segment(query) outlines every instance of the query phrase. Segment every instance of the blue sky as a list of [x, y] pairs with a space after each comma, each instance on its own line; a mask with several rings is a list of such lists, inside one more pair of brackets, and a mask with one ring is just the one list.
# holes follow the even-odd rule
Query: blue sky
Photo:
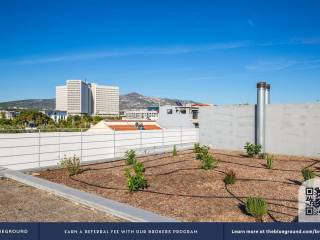
[[0, 101], [33, 98], [53, 98], [55, 94], [55, 86], [63, 84], [68, 79], [84, 79], [101, 84], [118, 85], [122, 94], [135, 91], [145, 95], [186, 99], [218, 104], [255, 103], [255, 83], [264, 79], [272, 84], [272, 103], [299, 102], [314, 102], [320, 99], [320, 1], [315, 0], [267, 1], [181, 1], [177, 0], [145, 1], [94, 1], [70, 1], [32, 1], [10, 1], [0, 1], [0, 74], [1, 78]]

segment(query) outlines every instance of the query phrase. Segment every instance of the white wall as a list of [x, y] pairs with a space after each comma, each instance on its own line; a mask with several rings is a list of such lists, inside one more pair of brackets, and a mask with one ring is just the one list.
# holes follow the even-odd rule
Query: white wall
[[209, 145], [217, 149], [242, 150], [246, 142], [255, 142], [255, 105], [230, 105], [228, 106], [217, 106], [202, 108], [199, 109], [199, 136], [201, 144]]
[[172, 145], [186, 144], [191, 146], [198, 141], [199, 134], [198, 129], [193, 128], [191, 129], [178, 129], [142, 131], [108, 132], [104, 131], [84, 132], [62, 132], [40, 133], [26, 133], [0, 134], [0, 167], [6, 167], [12, 169], [24, 169], [51, 166], [56, 166], [65, 155], [68, 157], [75, 155], [82, 158], [82, 162], [109, 159], [116, 157], [122, 157], [127, 149], [137, 149], [139, 153], [143, 153], [148, 149], [149, 153], [156, 150], [152, 148], [162, 148], [162, 150], [168, 149], [172, 149]]
[[274, 104], [266, 106], [266, 152], [269, 152], [281, 154], [300, 155], [311, 156], [320, 156], [320, 104]]
[[[266, 132], [265, 141], [266, 139], [265, 151], [269, 153], [304, 156], [320, 156], [320, 104], [274, 104], [266, 105]], [[211, 145], [213, 148], [231, 150], [242, 150], [246, 142], [255, 143], [255, 105], [233, 105], [231, 106], [214, 106], [210, 108], [201, 108], [199, 111], [199, 138], [201, 144]]]

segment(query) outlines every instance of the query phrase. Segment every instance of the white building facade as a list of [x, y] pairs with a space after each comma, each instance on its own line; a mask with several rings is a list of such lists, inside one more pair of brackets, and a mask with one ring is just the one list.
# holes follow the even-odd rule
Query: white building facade
[[86, 114], [91, 115], [101, 115], [105, 116], [110, 115], [119, 115], [119, 88], [112, 86], [103, 86], [95, 84], [89, 84], [81, 80], [67, 80], [67, 84], [64, 86], [56, 86], [56, 110], [63, 111], [67, 111], [68, 114], [73, 115], [82, 115]]
[[145, 109], [139, 109], [137, 110], [130, 110], [124, 111], [124, 115], [126, 119], [130, 119], [145, 120], [157, 120], [158, 118], [158, 111]]
[[119, 88], [114, 86], [103, 86], [95, 84], [91, 84], [92, 97], [93, 101], [92, 102], [92, 109], [93, 115], [118, 115], [119, 113]]
[[67, 86], [56, 86], [56, 110], [63, 111], [67, 111], [68, 107], [67, 100], [68, 96], [67, 93]]

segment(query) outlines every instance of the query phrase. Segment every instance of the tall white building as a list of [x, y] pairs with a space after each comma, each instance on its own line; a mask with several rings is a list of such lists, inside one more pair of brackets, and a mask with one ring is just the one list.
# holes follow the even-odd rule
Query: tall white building
[[56, 110], [63, 111], [67, 111], [68, 106], [67, 103], [67, 86], [56, 86]]
[[90, 85], [81, 80], [68, 80], [67, 83], [67, 110], [68, 114], [76, 115], [87, 114], [91, 114], [91, 108]]
[[94, 115], [119, 115], [119, 88], [111, 86], [103, 86], [95, 84], [88, 84], [81, 80], [67, 80], [67, 86], [56, 86], [56, 110], [65, 111], [72, 115], [81, 115], [85, 114]]
[[91, 87], [93, 101], [92, 103], [92, 107], [93, 115], [118, 115], [119, 113], [119, 88], [114, 86], [103, 86], [95, 84], [92, 84]]

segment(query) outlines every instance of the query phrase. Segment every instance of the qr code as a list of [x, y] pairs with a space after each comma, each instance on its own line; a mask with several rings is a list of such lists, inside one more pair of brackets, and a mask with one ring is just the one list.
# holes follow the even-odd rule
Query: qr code
[[316, 216], [320, 215], [320, 188], [318, 187], [314, 188], [310, 187], [307, 187], [306, 190], [306, 199], [305, 204], [306, 202], [305, 211], [306, 211], [305, 214], [311, 216]]

